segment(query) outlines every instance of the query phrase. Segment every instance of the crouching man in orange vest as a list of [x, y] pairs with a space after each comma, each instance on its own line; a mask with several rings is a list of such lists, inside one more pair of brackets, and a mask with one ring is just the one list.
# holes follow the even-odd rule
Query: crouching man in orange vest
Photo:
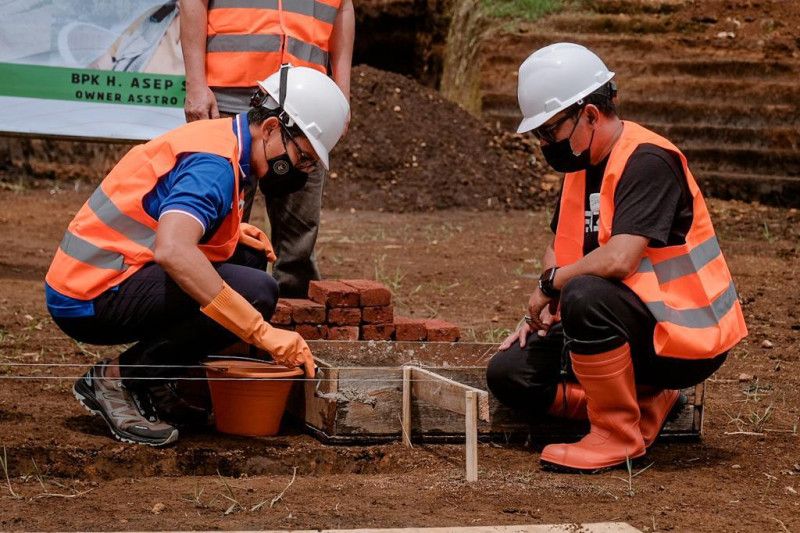
[[53, 319], [64, 332], [79, 341], [100, 344], [136, 343], [115, 359], [101, 361], [73, 385], [74, 395], [87, 409], [102, 416], [117, 439], [160, 447], [177, 440], [178, 429], [160, 419], [167, 418], [153, 398], [175, 407], [163, 384], [187, 366], [195, 365], [205, 356], [228, 346], [240, 339], [270, 353], [276, 362], [292, 367], [303, 365], [307, 376], [314, 376], [314, 362], [307, 344], [297, 333], [274, 328], [267, 322], [275, 308], [278, 290], [276, 282], [265, 270], [267, 261], [276, 259], [268, 238], [255, 227], [240, 222], [245, 182], [251, 176], [292, 186], [301, 185], [318, 163], [327, 168], [329, 153], [343, 133], [350, 108], [345, 97], [332, 80], [315, 69], [285, 67], [262, 82], [252, 109], [235, 117], [189, 123], [130, 150], [100, 184], [69, 225], [46, 276], [46, 301]]
[[555, 236], [543, 255], [544, 272], [530, 298], [525, 323], [504, 341], [486, 370], [489, 387], [501, 402], [532, 415], [541, 414], [587, 419], [591, 432], [577, 443], [546, 445], [540, 459], [546, 467], [592, 472], [645, 455], [679, 398], [678, 389], [703, 381], [722, 365], [729, 350], [748, 334], [733, 281], [723, 257], [703, 197], [681, 151], [666, 139], [616, 115], [614, 75], [594, 53], [576, 44], [558, 43], [536, 51], [519, 68], [518, 98], [524, 117], [518, 132], [533, 131], [550, 166], [566, 175], [551, 226]]

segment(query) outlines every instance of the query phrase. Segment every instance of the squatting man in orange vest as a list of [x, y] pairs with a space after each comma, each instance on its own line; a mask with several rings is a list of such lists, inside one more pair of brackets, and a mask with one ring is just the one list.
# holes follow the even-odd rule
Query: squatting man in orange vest
[[[227, 116], [247, 110], [256, 82], [273, 74], [284, 63], [312, 68], [329, 74], [349, 100], [350, 81], [355, 29], [355, 19], [352, 0], [180, 0], [181, 40], [186, 76], [185, 114], [187, 121]], [[301, 188], [287, 189], [265, 180], [259, 184], [266, 204], [272, 242], [278, 257], [272, 272], [279, 284], [281, 297], [306, 297], [310, 280], [320, 279], [320, 273], [313, 255], [320, 224], [322, 198], [326, 169], [319, 165]], [[246, 193], [243, 220], [248, 221], [256, 190], [250, 187]]]
[[536, 51], [519, 68], [518, 97], [524, 118], [517, 131], [532, 132], [541, 142], [543, 155], [553, 169], [566, 174], [551, 225], [555, 237], [543, 255], [544, 270], [528, 304], [528, 312], [520, 328], [505, 339], [486, 370], [489, 388], [500, 401], [531, 416], [548, 415], [588, 420], [592, 431], [577, 443], [547, 445], [540, 456], [544, 467], [593, 472], [643, 456], [657, 437], [667, 417], [679, 401], [679, 389], [699, 383], [721, 367], [729, 350], [748, 334], [739, 301], [701, 193], [681, 151], [669, 141], [635, 123], [621, 120], [616, 113], [614, 75], [593, 52], [577, 44], [557, 43]]
[[136, 343], [115, 359], [100, 361], [73, 385], [74, 395], [88, 410], [103, 417], [116, 438], [124, 441], [159, 446], [176, 441], [179, 430], [161, 419], [185, 420], [191, 414], [168, 381], [206, 356], [235, 343], [238, 338], [270, 353], [276, 362], [291, 367], [303, 365], [307, 376], [314, 376], [314, 362], [307, 344], [297, 333], [274, 328], [268, 323], [277, 303], [278, 284], [266, 271], [267, 261], [276, 259], [271, 245], [263, 231], [241, 221], [244, 188], [248, 179], [278, 182], [279, 186], [290, 187], [303, 182], [318, 163], [327, 168], [330, 152], [343, 134], [350, 109], [346, 97], [331, 79], [314, 69], [286, 66], [262, 82], [252, 109], [235, 117], [189, 123], [130, 150], [100, 184], [69, 225], [46, 277], [46, 303], [55, 323], [74, 340], [96, 344]]

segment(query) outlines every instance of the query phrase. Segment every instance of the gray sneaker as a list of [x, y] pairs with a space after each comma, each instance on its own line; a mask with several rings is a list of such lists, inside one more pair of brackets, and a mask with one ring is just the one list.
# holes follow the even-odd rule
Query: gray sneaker
[[121, 381], [104, 377], [104, 369], [110, 360], [106, 359], [94, 366], [73, 385], [73, 393], [77, 400], [91, 413], [102, 416], [114, 436], [124, 442], [143, 444], [154, 446], [163, 446], [176, 441], [178, 437], [177, 429], [159, 420], [152, 406], [152, 402], [147, 393], [130, 391], [123, 386]]

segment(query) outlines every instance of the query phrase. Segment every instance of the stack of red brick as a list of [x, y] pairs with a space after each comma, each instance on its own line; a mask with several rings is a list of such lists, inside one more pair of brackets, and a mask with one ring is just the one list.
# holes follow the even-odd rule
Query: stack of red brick
[[459, 338], [459, 328], [451, 323], [436, 319], [415, 319], [395, 316], [389, 289], [374, 280], [326, 280], [310, 282], [308, 299], [281, 299], [270, 322], [278, 327], [295, 330], [308, 340], [326, 339], [331, 340], [380, 340], [456, 342]]

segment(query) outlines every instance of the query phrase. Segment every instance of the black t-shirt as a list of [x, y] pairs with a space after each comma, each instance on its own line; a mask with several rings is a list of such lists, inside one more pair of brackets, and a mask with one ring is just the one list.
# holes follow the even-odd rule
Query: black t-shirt
[[[641, 144], [631, 155], [616, 188], [614, 202], [614, 217], [612, 223], [612, 235], [631, 234], [650, 238], [650, 247], [661, 247], [682, 244], [692, 223], [692, 212], [691, 199], [681, 163], [677, 154], [652, 144]], [[600, 189], [608, 158], [598, 164], [588, 168], [586, 172], [584, 255], [598, 247], [598, 232], [600, 201]], [[551, 230], [556, 232], [560, 210], [560, 194], [551, 223]]]

